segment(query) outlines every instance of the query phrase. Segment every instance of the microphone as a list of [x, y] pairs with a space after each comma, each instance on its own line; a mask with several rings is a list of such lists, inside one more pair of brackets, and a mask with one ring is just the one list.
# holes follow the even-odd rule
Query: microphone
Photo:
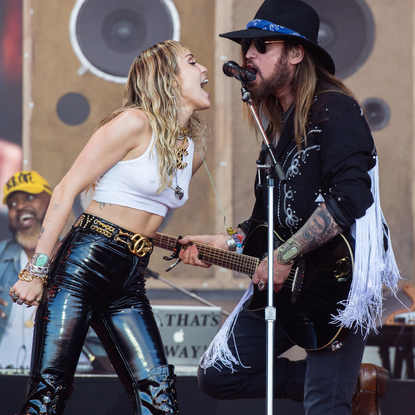
[[246, 83], [252, 82], [256, 79], [256, 75], [252, 72], [247, 69], [243, 68], [233, 61], [228, 61], [224, 63], [223, 67], [223, 71], [226, 76], [230, 77], [234, 77], [241, 82]]

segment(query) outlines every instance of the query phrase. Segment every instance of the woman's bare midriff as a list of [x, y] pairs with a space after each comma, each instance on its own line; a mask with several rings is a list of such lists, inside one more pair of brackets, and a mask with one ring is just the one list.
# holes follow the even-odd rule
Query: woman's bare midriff
[[136, 234], [139, 234], [150, 238], [154, 237], [158, 229], [161, 225], [164, 219], [162, 216], [131, 208], [113, 204], [104, 204], [93, 200], [90, 204], [86, 211], [86, 213], [102, 218]]

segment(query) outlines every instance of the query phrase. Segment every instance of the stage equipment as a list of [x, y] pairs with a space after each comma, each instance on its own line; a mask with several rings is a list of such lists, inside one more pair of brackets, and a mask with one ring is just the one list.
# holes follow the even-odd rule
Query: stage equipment
[[171, 39], [180, 40], [180, 22], [178, 10], [172, 0], [116, 0], [72, 0], [61, 2], [50, 0], [26, 1], [31, 7], [25, 9], [25, 34], [31, 41], [31, 48], [26, 48], [25, 70], [31, 80], [30, 85], [25, 85], [25, 102], [24, 109], [29, 115], [24, 137], [31, 151], [31, 161], [28, 152], [24, 155], [33, 168], [41, 172], [55, 186], [68, 170], [86, 143], [97, 123], [105, 116], [122, 105], [123, 92], [129, 69], [134, 59], [143, 50], [161, 41]]
[[178, 12], [172, 0], [123, 0], [115, 2], [111, 0], [77, 0], [71, 14], [70, 25], [70, 36], [72, 47], [82, 66], [77, 73], [81, 75], [87, 71], [91, 71], [95, 75], [109, 81], [125, 84], [130, 66], [135, 57], [142, 51], [161, 41], [169, 39], [180, 40], [180, 22]]
[[358, 70], [363, 65], [370, 55], [375, 41], [375, 24], [371, 10], [365, 0], [347, 0], [343, 1], [321, 0], [305, 0], [305, 2], [311, 5], [317, 12], [320, 18], [320, 27], [318, 37], [319, 45], [331, 55], [335, 63], [336, 69], [336, 76], [342, 79], [346, 78]]
[[[414, 353], [413, 352], [415, 345], [415, 287], [406, 282], [398, 292], [397, 297], [389, 294], [385, 295], [382, 325], [379, 324], [379, 334], [372, 333], [368, 336], [367, 345], [379, 347], [379, 354], [382, 362], [382, 366], [389, 370], [392, 378], [401, 379], [415, 379]], [[406, 373], [403, 373], [403, 362], [406, 362]], [[390, 348], [395, 349], [395, 355], [390, 353]], [[393, 360], [390, 356], [394, 356]]]

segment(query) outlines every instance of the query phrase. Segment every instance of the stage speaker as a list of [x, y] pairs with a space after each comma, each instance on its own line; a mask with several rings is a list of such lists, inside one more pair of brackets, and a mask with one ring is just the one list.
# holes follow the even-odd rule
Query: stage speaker
[[[399, 0], [392, 3], [387, 0], [305, 0], [316, 9], [321, 17], [321, 27], [319, 38], [321, 46], [326, 48], [333, 57], [337, 67], [336, 74], [343, 79], [357, 97], [363, 107], [374, 137], [379, 156], [380, 180], [380, 192], [382, 208], [389, 226], [397, 262], [403, 277], [413, 282], [413, 253], [414, 247], [413, 232], [414, 209], [413, 202], [414, 192], [412, 184], [413, 167], [413, 144], [414, 128], [412, 119], [414, 107], [413, 96], [413, 35], [414, 25], [413, 2], [409, 0]], [[399, 30], [389, 30], [392, 26]], [[405, 203], [401, 203], [404, 194]]]
[[32, 81], [31, 85], [33, 108], [31, 123], [31, 143], [33, 162], [33, 168], [39, 170], [55, 185], [66, 172], [87, 141], [96, 123], [106, 115], [121, 106], [124, 86], [131, 63], [141, 51], [163, 40], [180, 38], [180, 19], [176, 8], [171, 0], [120, 0], [116, 2], [109, 0], [87, 0], [67, 1], [59, 4], [52, 0], [39, 0], [34, 2], [31, 18], [33, 49]]
[[110, 81], [125, 83], [131, 63], [138, 54], [154, 44], [167, 39], [180, 40], [180, 22], [177, 10], [171, 0], [156, 0], [151, 2], [144, 0], [124, 0], [115, 2], [111, 0], [78, 0], [72, 10], [70, 22], [70, 36], [73, 49], [81, 63], [80, 73], [88, 70], [97, 76]]
[[[38, 171], [54, 186], [61, 180], [87, 142], [96, 124], [103, 118], [122, 105], [124, 86], [132, 60], [143, 50], [163, 40], [172, 39], [181, 40], [192, 52], [198, 61], [209, 69], [210, 84], [208, 90], [212, 89], [213, 82], [214, 42], [214, 9], [210, 0], [198, 0], [196, 8], [194, 0], [66, 0], [62, 2], [51, 0], [25, 0], [25, 11], [24, 20], [25, 40], [31, 39], [31, 48], [26, 48], [25, 63], [30, 83], [25, 84], [25, 128], [30, 151], [25, 153], [26, 161], [25, 165]], [[191, 229], [186, 230], [185, 223], [199, 224], [200, 228], [192, 231], [199, 233], [210, 228], [207, 221], [213, 219], [208, 210], [210, 205], [206, 201], [206, 194], [212, 191], [206, 174], [197, 174], [191, 185], [191, 198], [181, 210], [183, 221], [175, 221], [177, 228], [170, 230], [170, 234], [191, 233]], [[157, 267], [157, 261], [152, 259], [152, 268], [162, 272], [167, 267], [164, 263]], [[190, 266], [180, 275], [195, 274]], [[77, 201], [76, 206], [85, 209], [84, 199]], [[203, 115], [208, 123], [212, 123], [206, 110]], [[162, 255], [153, 255], [162, 263]], [[68, 221], [73, 223], [75, 214]]]
[[368, 5], [365, 0], [305, 0], [319, 13], [320, 19], [320, 28], [318, 36], [318, 41], [320, 46], [330, 53], [336, 65], [336, 76], [343, 79], [355, 72], [362, 66], [369, 56], [372, 50], [375, 38], [375, 25], [372, 13]]
[[[399, 0], [392, 2], [388, 0], [305, 0], [318, 12], [321, 22], [318, 43], [331, 54], [336, 64], [336, 73], [352, 91], [362, 105], [372, 131], [379, 157], [380, 181], [380, 196], [383, 212], [388, 223], [397, 262], [402, 275], [409, 282], [415, 283], [414, 270], [414, 189], [412, 184], [414, 167], [413, 142], [414, 133], [413, 116], [414, 111], [413, 90], [414, 68], [413, 64], [414, 52], [413, 40], [414, 22], [414, 6], [412, 0]], [[253, 204], [253, 190], [245, 183], [252, 183], [255, 175], [255, 160], [258, 153], [258, 144], [245, 139], [247, 127], [240, 122], [240, 92], [235, 84], [232, 107], [234, 143], [233, 147], [234, 173], [234, 216], [239, 221], [249, 218]], [[253, 3], [248, 0], [242, 0], [233, 4], [235, 20], [228, 31], [242, 29], [253, 17], [262, 1]]]

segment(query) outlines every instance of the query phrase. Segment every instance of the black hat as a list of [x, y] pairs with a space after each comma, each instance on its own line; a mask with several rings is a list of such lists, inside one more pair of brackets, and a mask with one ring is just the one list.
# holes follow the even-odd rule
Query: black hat
[[254, 20], [248, 23], [246, 29], [218, 35], [240, 43], [244, 39], [279, 37], [296, 39], [298, 43], [303, 45], [309, 50], [313, 52], [315, 56], [328, 71], [333, 74], [335, 73], [335, 66], [333, 60], [329, 54], [317, 44], [317, 40], [320, 23], [319, 17], [316, 11], [308, 4], [300, 0], [265, 0], [255, 15]]

